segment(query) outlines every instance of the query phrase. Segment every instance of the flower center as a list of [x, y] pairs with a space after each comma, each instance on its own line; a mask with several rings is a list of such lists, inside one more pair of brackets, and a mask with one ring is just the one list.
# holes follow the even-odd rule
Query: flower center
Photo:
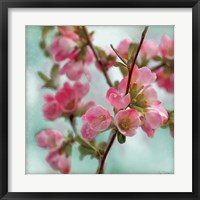
[[106, 120], [106, 116], [105, 115], [101, 115], [99, 118], [100, 121], [105, 121]]
[[130, 120], [126, 119], [125, 119], [121, 120], [121, 122], [119, 124], [119, 126], [121, 129], [126, 131], [129, 130], [130, 126]]
[[67, 110], [73, 109], [75, 104], [75, 101], [73, 100], [69, 102], [65, 107]]

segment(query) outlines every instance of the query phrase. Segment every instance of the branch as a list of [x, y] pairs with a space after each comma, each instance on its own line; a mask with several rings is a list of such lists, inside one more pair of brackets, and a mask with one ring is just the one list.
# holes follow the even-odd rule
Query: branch
[[103, 74], [109, 86], [111, 87], [113, 86], [111, 81], [106, 71], [104, 66], [103, 65], [103, 64], [98, 55], [90, 39], [89, 34], [86, 27], [84, 26], [82, 26], [84, 33], [85, 33], [88, 44], [92, 51], [95, 57], [97, 62], [98, 62], [102, 69]]
[[158, 65], [151, 68], [150, 68], [152, 72], [154, 72], [158, 69], [164, 66], [166, 66], [166, 64], [164, 63], [162, 63]]
[[100, 160], [99, 169], [98, 167], [97, 173], [99, 174], [103, 174], [104, 172], [104, 167], [107, 156], [113, 144], [117, 134], [116, 135], [116, 131], [114, 128], [113, 131], [112, 130], [110, 140], [106, 148], [105, 153], [104, 153], [102, 158]]
[[114, 48], [112, 44], [110, 45], [113, 50], [115, 53], [123, 63], [127, 66], [127, 64], [125, 60], [121, 57], [118, 51]]
[[140, 42], [137, 50], [132, 64], [129, 71], [128, 76], [128, 80], [127, 84], [126, 91], [125, 95], [128, 94], [131, 81], [132, 73], [134, 68], [135, 62], [136, 64], [137, 57], [138, 55], [143, 42], [148, 29], [148, 26], [145, 26], [144, 31], [142, 33]]

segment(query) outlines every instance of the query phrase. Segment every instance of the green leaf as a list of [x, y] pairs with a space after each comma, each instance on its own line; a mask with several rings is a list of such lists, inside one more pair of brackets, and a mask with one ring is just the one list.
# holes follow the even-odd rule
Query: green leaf
[[95, 158], [94, 157], [98, 158], [95, 151], [93, 149], [86, 147], [88, 146], [80, 145], [78, 148], [78, 149], [80, 153], [80, 157], [81, 161], [85, 156], [90, 156], [91, 158]]
[[124, 67], [119, 67], [120, 71], [124, 77], [128, 74], [128, 69]]
[[68, 155], [70, 156], [72, 153], [72, 144], [67, 144], [64, 149], [64, 152]]
[[131, 59], [133, 54], [136, 47], [136, 44], [131, 43], [128, 50], [128, 60], [130, 60]]
[[51, 74], [50, 75], [52, 80], [55, 81], [57, 79], [59, 71], [59, 65], [58, 64], [54, 64], [51, 70]]
[[123, 67], [127, 68], [128, 67], [124, 64], [120, 62], [115, 62], [114, 65], [116, 67]]
[[117, 90], [119, 83], [119, 81], [118, 80], [114, 82], [114, 86]]
[[105, 57], [105, 59], [107, 55], [106, 54], [104, 50], [97, 46], [95, 46], [95, 49], [100, 57]]
[[118, 141], [121, 145], [122, 144], [126, 142], [126, 136], [122, 135], [118, 130], [117, 137]]
[[43, 73], [39, 71], [38, 70], [38, 75], [43, 81], [48, 82], [50, 79]]
[[162, 57], [158, 56], [156, 56], [152, 58], [156, 61], [162, 61]]

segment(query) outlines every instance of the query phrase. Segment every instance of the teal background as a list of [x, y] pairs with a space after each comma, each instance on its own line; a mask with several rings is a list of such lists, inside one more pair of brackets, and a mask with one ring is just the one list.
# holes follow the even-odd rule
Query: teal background
[[[41, 28], [37, 26], [27, 26], [26, 29], [26, 174], [44, 174], [59, 173], [52, 169], [44, 159], [47, 155], [47, 151], [40, 148], [36, 145], [35, 134], [41, 130], [47, 128], [53, 128], [58, 130], [65, 134], [71, 129], [70, 125], [63, 119], [59, 119], [53, 122], [46, 121], [43, 117], [42, 110], [43, 100], [43, 96], [49, 92], [54, 93], [48, 89], [40, 89], [43, 83], [37, 75], [37, 71], [41, 71], [48, 75], [52, 65], [52, 60], [44, 56], [43, 51], [40, 49], [39, 44], [41, 37]], [[174, 173], [174, 141], [169, 133], [169, 129], [163, 129], [159, 128], [156, 132], [155, 137], [152, 139], [148, 138], [144, 132], [139, 128], [135, 137], [127, 137], [127, 140], [125, 144], [119, 144], [116, 140], [107, 159], [105, 172], [108, 173], [118, 174], [129, 173], [144, 174], [165, 173]], [[102, 47], [109, 47], [111, 43], [116, 47], [122, 39], [127, 37], [138, 43], [140, 39], [141, 33], [144, 27], [145, 26], [88, 26], [89, 30], [95, 30], [94, 43]], [[96, 68], [93, 63], [89, 68], [92, 74], [92, 80], [89, 93], [84, 99], [86, 101], [91, 99], [107, 108], [112, 112], [112, 108], [108, 104], [105, 99], [105, 95], [108, 87], [103, 76]], [[95, 173], [98, 165], [98, 161], [87, 156], [81, 162], [79, 159], [79, 154], [77, 148], [77, 144], [73, 148], [71, 160], [71, 173], [79, 174], [84, 173]], [[163, 34], [168, 34], [169, 36], [173, 36], [174, 28], [173, 26], [150, 26], [145, 39], [153, 39], [159, 43]], [[158, 92], [159, 98], [167, 109], [172, 110], [174, 109], [174, 96], [159, 88], [154, 83], [154, 85]], [[115, 68], [108, 71], [112, 81], [121, 79], [121, 75], [118, 70]], [[100, 133], [96, 141], [106, 141], [110, 132]], [[77, 119], [78, 130], [81, 130], [82, 121], [83, 120]], [[62, 77], [61, 83], [66, 80], [66, 77]], [[48, 43], [51, 41], [52, 34], [50, 34]]]

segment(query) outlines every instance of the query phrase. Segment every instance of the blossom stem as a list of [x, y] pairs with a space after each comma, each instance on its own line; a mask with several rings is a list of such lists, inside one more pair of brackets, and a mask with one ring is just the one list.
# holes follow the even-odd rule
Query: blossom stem
[[115, 53], [124, 64], [128, 67], [126, 62], [120, 55], [118, 51], [114, 48], [112, 44], [110, 45], [113, 50]]
[[151, 71], [155, 72], [156, 70], [166, 65], [165, 63], [162, 63], [158, 65], [151, 68]]
[[77, 133], [77, 132], [75, 124], [75, 120], [74, 117], [75, 119], [74, 115], [71, 115], [69, 118], [70, 124], [72, 128], [75, 135], [76, 137]]
[[124, 94], [128, 94], [130, 86], [132, 74], [134, 68], [135, 62], [136, 64], [137, 57], [138, 55], [143, 42], [148, 29], [148, 25], [147, 27], [146, 25], [142, 33], [141, 37], [140, 42], [135, 55], [131, 66], [128, 74], [128, 80], [126, 89], [126, 93]]
[[106, 148], [105, 152], [102, 157], [101, 159], [100, 157], [100, 162], [99, 167], [97, 171], [98, 174], [103, 174], [104, 172], [104, 167], [107, 156], [113, 144], [117, 134], [117, 132], [114, 128], [111, 133], [110, 139]]
[[97, 53], [94, 46], [93, 45], [90, 39], [88, 31], [86, 27], [84, 26], [82, 26], [84, 33], [85, 33], [88, 44], [92, 51], [95, 57], [97, 62], [98, 62], [102, 69], [103, 74], [109, 86], [111, 87], [113, 86], [111, 81], [105, 69], [105, 67], [104, 67], [102, 62]]

